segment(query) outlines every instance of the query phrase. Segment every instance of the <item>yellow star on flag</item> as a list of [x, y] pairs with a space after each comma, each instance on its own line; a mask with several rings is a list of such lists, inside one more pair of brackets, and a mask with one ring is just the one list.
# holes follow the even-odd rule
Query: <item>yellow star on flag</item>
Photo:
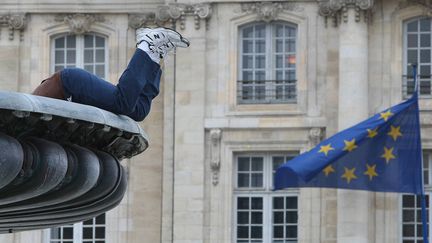
[[320, 151], [319, 149], [318, 153], [322, 152], [323, 153], [327, 156], [328, 152], [332, 150], [333, 150], [335, 149], [331, 147], [331, 144], [327, 144], [329, 145], [321, 146], [320, 147]]
[[348, 151], [350, 152], [356, 148], [357, 148], [357, 145], [355, 145], [355, 139], [353, 139], [350, 141], [344, 140], [345, 146], [343, 150], [344, 151]]
[[364, 174], [364, 175], [368, 175], [369, 177], [370, 182], [372, 180], [374, 176], [378, 176], [378, 174], [376, 172], [376, 164], [372, 166], [370, 166], [367, 164], [366, 163], [367, 169], [367, 170]]
[[354, 172], [355, 172], [355, 167], [351, 169], [349, 169], [345, 167], [344, 168], [345, 172], [344, 173], [341, 177], [346, 179], [348, 184], [350, 183], [352, 179], [357, 179], [357, 178]]
[[335, 171], [333, 167], [331, 166], [333, 165], [329, 165], [322, 171], [324, 172], [326, 177], [331, 173], [334, 173]]
[[400, 126], [397, 127], [391, 126], [391, 131], [387, 134], [392, 137], [395, 142], [399, 136], [402, 136], [402, 133], [400, 131]]
[[367, 129], [368, 133], [368, 136], [366, 137], [372, 138], [378, 135], [377, 130], [377, 128], [373, 129]]
[[388, 149], [387, 147], [384, 147], [384, 154], [380, 157], [385, 158], [387, 164], [390, 161], [388, 160], [394, 159], [396, 158], [393, 153], [393, 149], [394, 149], [393, 147]]
[[383, 121], [387, 121], [389, 117], [393, 115], [389, 109], [388, 111], [380, 113], [380, 120], [381, 118], [385, 120]]

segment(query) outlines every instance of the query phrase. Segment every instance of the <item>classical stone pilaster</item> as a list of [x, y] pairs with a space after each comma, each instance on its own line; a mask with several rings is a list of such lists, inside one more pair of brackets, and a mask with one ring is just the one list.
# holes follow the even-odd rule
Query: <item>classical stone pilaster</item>
[[187, 17], [189, 16], [194, 18], [195, 28], [196, 30], [200, 29], [202, 20], [207, 24], [208, 19], [211, 17], [212, 11], [211, 5], [207, 3], [193, 4], [185, 4], [173, 3], [168, 5], [159, 6], [157, 11], [155, 13], [133, 14], [129, 16], [129, 26], [132, 28], [138, 28], [146, 26], [157, 25], [157, 26], [164, 25], [171, 23], [173, 25], [179, 22], [179, 28], [183, 30], [185, 27], [185, 22]]
[[74, 34], [81, 34], [86, 33], [90, 31], [92, 25], [96, 22], [104, 22], [104, 20], [103, 16], [95, 14], [87, 14], [80, 13], [76, 14], [60, 14], [55, 17], [55, 21], [60, 22], [62, 22], [68, 25], [70, 29], [70, 32]]
[[27, 20], [26, 15], [27, 14], [21, 13], [8, 13], [10, 14], [6, 14], [0, 15], [0, 27], [4, 27], [8, 29], [9, 31], [9, 40], [14, 40], [15, 32], [15, 31], [19, 31], [20, 33], [20, 38], [22, 41], [23, 35], [23, 30], [25, 29]]
[[284, 11], [294, 11], [298, 12], [304, 10], [297, 3], [291, 2], [257, 2], [253, 3], [245, 3], [241, 4], [241, 12], [252, 13], [256, 13], [258, 16], [260, 20], [267, 22], [277, 20], [279, 13], [283, 12]]
[[336, 27], [341, 21], [348, 22], [348, 9], [355, 9], [355, 21], [358, 22], [360, 21], [362, 16], [363, 16], [365, 22], [368, 22], [371, 16], [372, 8], [374, 4], [374, 0], [328, 0], [319, 2], [319, 14], [325, 17], [326, 25], [329, 18], [333, 19], [333, 23]]

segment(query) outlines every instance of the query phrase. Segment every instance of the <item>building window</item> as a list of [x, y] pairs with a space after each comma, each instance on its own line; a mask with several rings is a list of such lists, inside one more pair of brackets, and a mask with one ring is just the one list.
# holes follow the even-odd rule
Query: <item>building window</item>
[[[421, 211], [421, 197], [414, 195], [402, 195], [402, 243], [423, 243], [423, 239]], [[430, 204], [430, 197], [432, 192], [432, 188], [430, 183], [431, 179], [431, 170], [430, 170], [432, 163], [432, 151], [428, 151], [423, 153], [423, 172], [425, 188], [427, 213], [429, 212]], [[430, 233], [429, 224], [431, 215], [428, 214], [428, 230]]]
[[296, 88], [296, 49], [297, 29], [296, 25], [282, 22], [264, 23], [259, 22], [244, 26], [239, 29], [240, 42], [239, 53], [239, 76], [237, 88], [237, 96], [239, 104], [262, 104], [295, 103], [297, 95]]
[[404, 65], [403, 88], [403, 92], [405, 99], [414, 92], [414, 85], [412, 67], [410, 64], [418, 64], [418, 79], [420, 87], [420, 95], [424, 98], [432, 98], [431, 81], [431, 65], [432, 67], [431, 52], [432, 46], [431, 41], [432, 35], [431, 22], [431, 18], [427, 17], [422, 17], [407, 21], [404, 25]]
[[235, 242], [240, 243], [294, 243], [298, 241], [298, 190], [287, 190], [276, 192], [272, 192], [275, 171], [281, 164], [293, 158], [297, 154], [275, 153], [266, 153], [264, 154], [241, 154], [236, 156], [235, 171], [236, 183], [234, 191], [235, 205]]
[[49, 239], [48, 243], [105, 243], [105, 213], [92, 219], [82, 222], [71, 225], [68, 225], [50, 229], [49, 235]]
[[52, 53], [52, 71], [55, 72], [68, 67], [75, 67], [82, 68], [102, 78], [105, 78], [107, 73], [107, 61], [106, 38], [96, 34], [87, 34], [83, 35], [64, 35], [53, 38]]

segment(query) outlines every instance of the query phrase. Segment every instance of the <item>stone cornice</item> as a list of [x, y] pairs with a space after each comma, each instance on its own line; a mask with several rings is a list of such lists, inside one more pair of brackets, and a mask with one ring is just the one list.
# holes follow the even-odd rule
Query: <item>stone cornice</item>
[[26, 14], [24, 13], [10, 13], [6, 14], [0, 14], [0, 27], [4, 27], [8, 28], [9, 32], [9, 40], [14, 40], [15, 32], [15, 31], [19, 31], [20, 33], [20, 40], [22, 40], [23, 36], [23, 30], [25, 29], [27, 21]]
[[202, 20], [206, 22], [211, 16], [212, 12], [212, 8], [209, 3], [191, 4], [186, 4], [173, 3], [165, 5], [159, 6], [155, 13], [131, 14], [129, 17], [129, 26], [136, 29], [137, 28], [146, 26], [151, 25], [165, 25], [169, 23], [175, 25], [178, 21], [180, 29], [184, 29], [186, 17], [190, 16], [194, 18], [195, 25], [195, 29], [200, 29]]
[[327, 18], [332, 18], [336, 27], [341, 20], [348, 22], [348, 17], [347, 12], [349, 8], [353, 8], [356, 12], [355, 21], [359, 23], [362, 13], [365, 21], [368, 22], [371, 12], [372, 7], [373, 8], [374, 4], [374, 0], [325, 0], [319, 2], [319, 14], [325, 17], [327, 25]]
[[300, 7], [299, 7], [297, 3], [291, 2], [252, 2], [248, 3], [242, 3], [241, 6], [241, 11], [247, 13], [255, 13], [258, 15], [259, 19], [263, 21], [268, 22], [275, 20], [277, 20], [278, 16], [278, 14], [284, 11], [300, 11], [304, 10]]
[[75, 14], [59, 14], [55, 17], [55, 21], [60, 22], [62, 22], [68, 25], [70, 29], [70, 32], [74, 34], [81, 34], [86, 33], [90, 31], [92, 25], [96, 22], [104, 22], [104, 17], [103, 19], [102, 15], [96, 14], [81, 13], [77, 13]]

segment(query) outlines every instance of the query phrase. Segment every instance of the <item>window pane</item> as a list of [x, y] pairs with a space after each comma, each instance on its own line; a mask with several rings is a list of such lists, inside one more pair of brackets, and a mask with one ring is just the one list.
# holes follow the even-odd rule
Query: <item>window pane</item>
[[96, 50], [96, 62], [101, 63], [99, 62], [104, 62], [105, 60], [105, 54], [104, 50]]
[[96, 68], [95, 72], [96, 70], [95, 74], [100, 77], [103, 78], [104, 78], [105, 74], [105, 66], [103, 65], [96, 65]]
[[265, 56], [261, 55], [257, 56], [256, 57], [256, 68], [265, 68]]
[[276, 52], [279, 53], [283, 53], [284, 49], [283, 48], [283, 43], [284, 43], [282, 39], [277, 39], [276, 42]]
[[247, 197], [239, 197], [237, 200], [237, 209], [249, 209], [249, 198]]
[[84, 47], [87, 48], [94, 47], [94, 42], [93, 44], [94, 38], [94, 36], [92, 35], [85, 35], [84, 40]]
[[65, 58], [64, 51], [62, 50], [58, 51], [55, 51], [55, 63], [65, 63]]
[[403, 207], [406, 208], [413, 208], [415, 205], [414, 200], [414, 196], [408, 195], [404, 195], [403, 198]]
[[409, 23], [408, 23], [407, 27], [408, 31], [417, 31], [418, 29], [418, 21], [414, 21]]
[[286, 46], [288, 50], [288, 52], [295, 52], [296, 50], [295, 40], [294, 39], [290, 39], [286, 41]]
[[249, 227], [247, 226], [238, 226], [237, 229], [237, 237], [240, 238], [249, 238]]
[[238, 176], [238, 187], [250, 187], [249, 183], [250, 175], [248, 174], [243, 173], [239, 173]]
[[94, 73], [94, 66], [92, 65], [84, 65], [84, 69], [88, 71], [89, 72]]
[[240, 224], [248, 224], [249, 222], [249, 212], [238, 212], [237, 215], [237, 223]]
[[284, 233], [283, 226], [274, 226], [273, 229], [273, 237], [276, 238], [284, 238]]
[[263, 207], [262, 198], [258, 198], [254, 197], [255, 198], [251, 198], [252, 202], [252, 209], [262, 209]]
[[252, 160], [252, 171], [263, 171], [263, 157], [253, 157]]
[[76, 58], [76, 54], [75, 50], [68, 50], [67, 53], [67, 62], [68, 64], [75, 63]]
[[238, 171], [250, 171], [250, 161], [249, 163], [250, 158], [248, 157], [238, 157]]
[[262, 226], [251, 226], [251, 238], [257, 239], [261, 239], [262, 237]]
[[417, 50], [408, 50], [408, 63], [417, 63]]
[[253, 26], [249, 26], [251, 27], [244, 28], [242, 32], [243, 33], [243, 37], [249, 38], [253, 37]]
[[261, 25], [256, 25], [255, 28], [255, 36], [259, 38], [264, 38], [265, 36], [265, 25], [263, 24], [259, 24]]
[[251, 71], [244, 71], [243, 74], [243, 80], [244, 80], [248, 81], [253, 80], [253, 72]]
[[92, 239], [93, 237], [93, 228], [91, 227], [83, 227], [83, 238], [88, 239]]
[[63, 230], [63, 239], [73, 239], [73, 228], [71, 227], [64, 227]]
[[282, 212], [274, 212], [273, 215], [273, 223], [276, 224], [283, 224], [284, 222], [284, 213]]
[[286, 197], [286, 208], [289, 209], [297, 209], [297, 197]]
[[275, 26], [276, 32], [276, 37], [283, 37], [284, 35], [284, 27], [283, 25], [279, 25], [279, 24]]
[[252, 212], [251, 215], [251, 223], [254, 224], [261, 224], [263, 223], [262, 212]]
[[410, 210], [403, 210], [403, 222], [414, 222], [415, 220], [414, 211]]
[[96, 227], [95, 237], [98, 239], [102, 239], [105, 238], [105, 227]]
[[58, 37], [55, 41], [55, 48], [64, 48], [65, 46], [64, 44], [65, 38], [63, 37], [59, 38]]
[[244, 55], [243, 58], [243, 68], [253, 68], [253, 56], [249, 55]]
[[85, 50], [84, 53], [84, 62], [87, 63], [93, 63], [94, 61], [93, 50]]
[[259, 53], [265, 53], [266, 49], [265, 51], [265, 40], [257, 40], [256, 43], [256, 51], [254, 52]]
[[430, 63], [431, 57], [430, 50], [421, 50], [420, 53], [420, 63]]
[[421, 19], [420, 22], [420, 31], [431, 31], [431, 26], [430, 28], [431, 22], [430, 18], [423, 18], [425, 19]]
[[431, 40], [430, 42], [431, 35], [429, 34], [421, 34], [420, 39], [420, 46], [423, 47], [430, 47], [431, 45]]
[[96, 37], [96, 47], [105, 47], [105, 39], [101, 37], [97, 36]]
[[297, 226], [286, 226], [286, 237], [289, 238], [296, 238], [297, 236]]
[[417, 34], [408, 34], [407, 41], [408, 47], [416, 47], [418, 46], [417, 43], [418, 38]]
[[403, 236], [406, 237], [411, 237], [415, 235], [414, 226], [415, 225], [404, 225], [403, 228]]
[[70, 36], [67, 36], [66, 43], [67, 41], [67, 48], [75, 48], [76, 46], [76, 36], [72, 35], [68, 35]]
[[286, 212], [286, 218], [285, 222], [288, 223], [297, 223], [297, 213], [296, 211], [292, 212], [293, 211], [290, 211]]
[[273, 200], [273, 209], [284, 209], [284, 198], [282, 197], [274, 197]]
[[251, 182], [251, 187], [262, 187], [263, 185], [263, 174], [261, 173], [253, 173], [251, 176], [252, 181]]
[[243, 53], [253, 53], [253, 41], [251, 40], [243, 40]]
[[96, 224], [105, 224], [105, 214], [104, 214], [97, 216], [96, 219]]

